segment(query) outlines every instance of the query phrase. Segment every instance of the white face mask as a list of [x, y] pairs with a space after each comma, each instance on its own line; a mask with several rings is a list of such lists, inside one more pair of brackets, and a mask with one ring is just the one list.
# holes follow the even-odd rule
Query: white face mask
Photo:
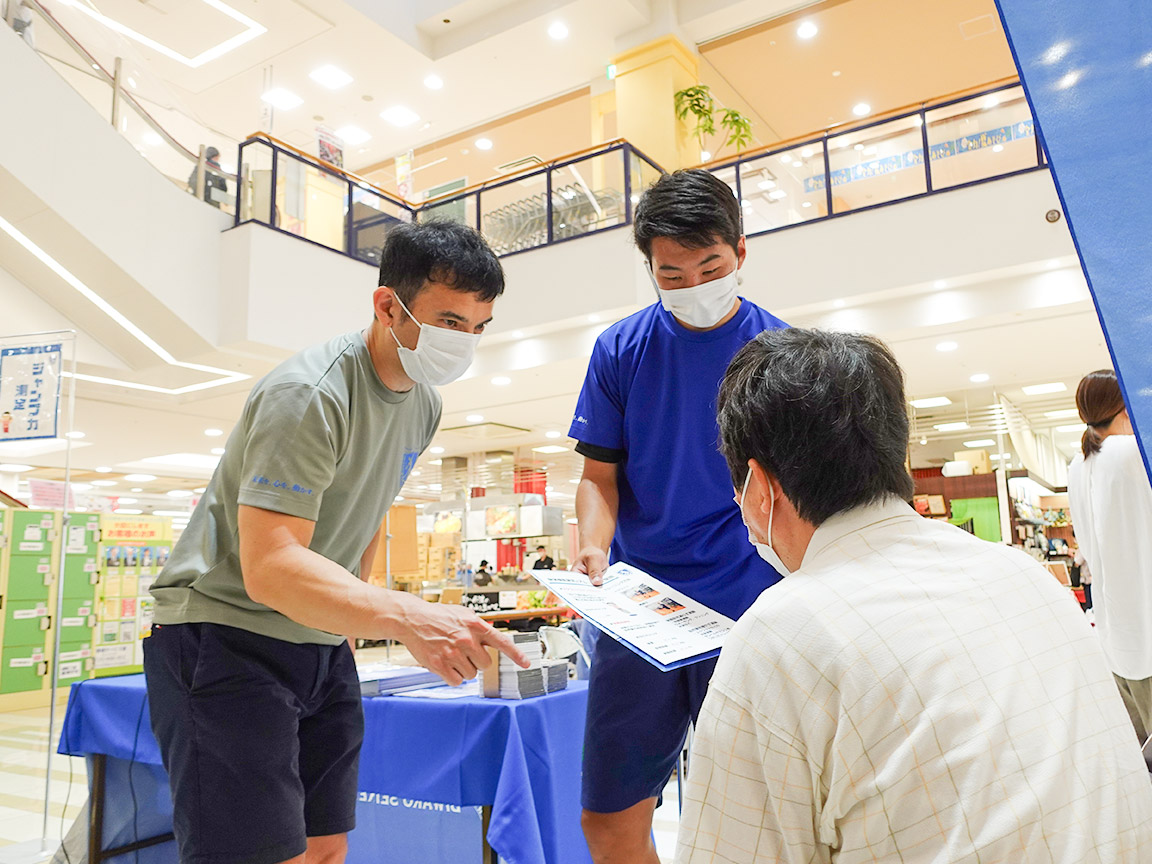
[[652, 273], [649, 264], [649, 272], [663, 308], [680, 321], [692, 327], [703, 328], [713, 327], [727, 315], [736, 300], [739, 282], [737, 268], [725, 276], [692, 287], [668, 290], [660, 287]]
[[768, 542], [762, 543], [757, 540], [744, 514], [744, 502], [751, 477], [753, 472], [750, 466], [739, 502], [742, 520], [748, 530], [748, 538], [750, 543], [754, 545], [760, 557], [776, 570], [782, 577], [792, 572], [783, 562], [771, 544], [771, 535], [774, 512], [774, 500], [771, 481], [768, 481], [768, 492], [772, 505], [769, 515], [767, 538]]
[[465, 373], [471, 364], [480, 335], [451, 330], [421, 323], [412, 315], [398, 295], [394, 295], [397, 302], [421, 330], [414, 350], [402, 345], [391, 327], [390, 331], [398, 347], [399, 360], [406, 375], [415, 382], [431, 385], [444, 385], [456, 380]]

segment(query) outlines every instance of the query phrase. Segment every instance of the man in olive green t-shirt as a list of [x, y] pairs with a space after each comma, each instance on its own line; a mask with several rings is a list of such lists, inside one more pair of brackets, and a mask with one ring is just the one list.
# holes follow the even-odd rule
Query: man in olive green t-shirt
[[363, 730], [359, 685], [347, 637], [400, 640], [418, 661], [453, 684], [472, 677], [489, 662], [486, 647], [493, 645], [523, 665], [525, 659], [508, 639], [463, 607], [427, 603], [417, 597], [372, 586], [356, 577], [370, 573], [382, 518], [438, 427], [442, 403], [435, 387], [463, 375], [504, 284], [500, 263], [476, 231], [449, 222], [394, 227], [384, 246], [371, 326], [298, 353], [254, 386], [210, 484], [154, 587], [155, 625], [144, 646], [151, 721], [170, 780], [174, 807], [173, 824], [182, 864], [277, 864], [306, 857], [308, 864], [341, 864], [354, 823], [358, 759]]

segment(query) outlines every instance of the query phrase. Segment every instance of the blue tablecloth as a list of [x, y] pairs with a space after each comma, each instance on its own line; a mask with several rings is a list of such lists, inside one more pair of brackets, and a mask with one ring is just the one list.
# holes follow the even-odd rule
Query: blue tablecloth
[[[590, 859], [579, 823], [580, 763], [587, 692], [585, 682], [570, 682], [568, 690], [535, 699], [518, 701], [472, 698], [437, 700], [396, 697], [364, 699], [366, 731], [360, 766], [361, 799], [379, 795], [464, 806], [492, 805], [492, 816], [487, 835], [488, 843], [510, 864], [586, 864]], [[80, 682], [73, 686], [61, 736], [60, 752], [72, 755], [101, 754], [159, 766], [161, 757], [149, 725], [143, 675]]]

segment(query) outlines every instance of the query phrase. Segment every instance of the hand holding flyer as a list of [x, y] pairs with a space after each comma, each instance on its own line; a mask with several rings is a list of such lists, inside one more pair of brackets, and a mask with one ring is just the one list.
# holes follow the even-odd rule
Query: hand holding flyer
[[533, 575], [593, 625], [662, 670], [666, 671], [716, 656], [734, 622], [729, 618], [694, 600], [646, 573], [618, 561], [604, 572], [602, 586], [593, 586], [585, 574], [569, 571], [536, 571]]

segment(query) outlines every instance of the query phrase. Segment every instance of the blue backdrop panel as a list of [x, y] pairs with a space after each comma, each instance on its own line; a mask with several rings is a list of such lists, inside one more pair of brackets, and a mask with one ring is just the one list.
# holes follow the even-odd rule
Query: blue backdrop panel
[[1142, 0], [996, 0], [1030, 104], [1048, 153], [1057, 187], [1137, 433], [1147, 469], [1152, 441], [1152, 208], [1144, 175], [1152, 152], [1152, 3]]

